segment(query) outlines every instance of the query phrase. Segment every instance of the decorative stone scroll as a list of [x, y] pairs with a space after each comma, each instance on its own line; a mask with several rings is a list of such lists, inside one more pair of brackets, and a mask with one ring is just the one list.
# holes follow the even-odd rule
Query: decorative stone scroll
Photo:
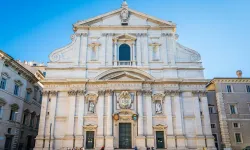
[[207, 91], [203, 91], [195, 90], [197, 91], [192, 91], [193, 96], [204, 97], [207, 95]]
[[68, 96], [76, 96], [77, 95], [77, 91], [73, 90], [69, 91], [68, 92]]

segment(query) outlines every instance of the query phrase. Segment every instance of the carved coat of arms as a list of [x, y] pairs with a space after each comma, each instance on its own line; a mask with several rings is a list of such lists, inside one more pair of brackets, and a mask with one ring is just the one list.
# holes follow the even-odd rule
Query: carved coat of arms
[[128, 91], [123, 91], [119, 96], [119, 100], [118, 98], [119, 102], [119, 107], [122, 109], [130, 109], [131, 107], [132, 101], [131, 96]]

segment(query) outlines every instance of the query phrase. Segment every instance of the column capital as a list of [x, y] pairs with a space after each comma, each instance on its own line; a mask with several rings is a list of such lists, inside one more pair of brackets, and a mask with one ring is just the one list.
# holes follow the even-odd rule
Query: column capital
[[207, 91], [194, 90], [196, 91], [192, 91], [193, 96], [204, 97], [207, 95]]
[[181, 91], [179, 90], [167, 90], [163, 93], [167, 96], [175, 96], [179, 95]]
[[51, 91], [49, 92], [51, 96], [57, 96], [58, 92], [59, 91]]
[[86, 91], [87, 90], [78, 90], [77, 93], [77, 95], [81, 96], [85, 95]]
[[145, 90], [143, 91], [146, 96], [152, 96], [152, 90]]
[[139, 90], [140, 91], [136, 91], [137, 96], [142, 96], [143, 91]]
[[105, 93], [109, 96], [111, 96], [113, 94], [113, 90], [106, 90]]
[[75, 90], [71, 90], [69, 91], [68, 92], [68, 96], [76, 96], [77, 95], [77, 91]]
[[102, 96], [106, 93], [105, 92], [104, 90], [100, 90], [99, 92], [98, 90], [98, 95], [101, 96]]
[[49, 92], [50, 91], [43, 91], [41, 92], [43, 96], [48, 96]]

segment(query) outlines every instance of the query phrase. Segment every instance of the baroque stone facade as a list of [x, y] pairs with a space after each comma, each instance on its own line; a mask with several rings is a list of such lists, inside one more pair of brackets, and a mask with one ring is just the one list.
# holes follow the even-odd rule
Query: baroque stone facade
[[205, 93], [207, 81], [204, 79], [200, 53], [183, 46], [177, 42], [176, 26], [173, 22], [166, 21], [141, 13], [129, 8], [125, 0], [120, 9], [83, 21], [78, 21], [72, 29], [76, 32], [72, 36], [72, 43], [51, 53], [49, 57], [50, 61], [46, 70], [46, 78], [43, 82], [44, 92], [39, 130], [39, 134], [36, 139], [36, 149], [46, 149], [50, 146], [54, 149], [65, 149], [75, 147], [89, 149], [99, 149], [104, 145], [106, 150], [118, 148], [123, 149], [132, 148], [136, 146], [140, 149], [146, 149], [146, 147], [153, 147], [165, 149], [204, 149], [202, 148], [214, 149], [214, 140], [211, 132], [207, 98]]

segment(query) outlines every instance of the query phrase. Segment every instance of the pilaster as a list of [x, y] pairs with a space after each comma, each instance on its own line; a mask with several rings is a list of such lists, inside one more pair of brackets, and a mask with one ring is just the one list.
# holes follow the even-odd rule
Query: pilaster
[[166, 124], [168, 125], [167, 130], [167, 147], [168, 149], [172, 149], [176, 148], [176, 146], [174, 134], [173, 128], [172, 109], [172, 100], [171, 93], [167, 92], [165, 92], [165, 99], [164, 103], [165, 107], [164, 108], [165, 112], [164, 112], [167, 117], [167, 122]]
[[84, 140], [83, 133], [83, 123], [84, 109], [85, 105], [84, 107], [85, 101], [85, 91], [83, 90], [81, 91], [77, 91], [77, 98], [79, 102], [78, 109], [78, 128], [76, 129], [75, 142], [75, 147], [83, 147], [84, 143], [83, 145], [83, 138]]
[[106, 93], [108, 97], [107, 100], [108, 105], [107, 112], [107, 126], [105, 140], [105, 149], [109, 150], [113, 150], [114, 148], [114, 139], [112, 131], [112, 103], [113, 91], [111, 90], [107, 90]]
[[142, 54], [141, 56], [142, 52], [141, 45], [141, 35], [139, 34], [137, 34], [136, 47], [136, 54], [137, 52], [136, 56], [137, 66], [141, 66], [141, 61], [142, 57], [141, 59]]
[[88, 34], [86, 33], [82, 33], [80, 37], [80, 56], [79, 61], [80, 59], [80, 65], [81, 65], [85, 66], [87, 61], [87, 57], [88, 43]]
[[98, 107], [97, 111], [98, 121], [97, 133], [96, 142], [96, 148], [100, 149], [101, 147], [105, 145], [104, 142], [104, 97], [105, 91], [99, 91], [98, 94], [99, 95], [98, 98], [99, 99], [98, 102]]
[[144, 91], [145, 99], [146, 107], [147, 111], [146, 115], [148, 116], [146, 116], [147, 120], [147, 146], [150, 147], [154, 147], [154, 143], [153, 128], [152, 112], [152, 101], [151, 97], [152, 95], [152, 91]]
[[75, 107], [77, 91], [71, 90], [73, 91], [68, 91], [68, 98], [69, 110], [67, 124], [68, 124], [67, 127], [66, 135], [65, 135], [63, 144], [65, 148], [66, 147], [73, 147], [74, 145], [73, 140], [74, 142], [74, 131], [75, 115]]

